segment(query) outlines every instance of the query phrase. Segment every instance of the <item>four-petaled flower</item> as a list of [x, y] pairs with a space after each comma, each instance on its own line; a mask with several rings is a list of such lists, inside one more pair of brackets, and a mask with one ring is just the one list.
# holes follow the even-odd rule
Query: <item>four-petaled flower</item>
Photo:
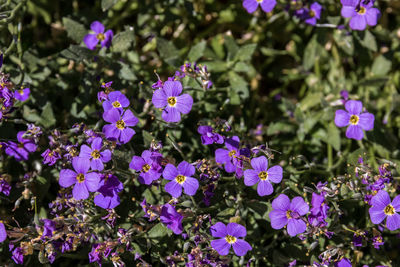
[[109, 30], [104, 33], [105, 29], [104, 25], [100, 22], [99, 21], [95, 21], [90, 25], [91, 30], [95, 32], [94, 34], [86, 34], [83, 40], [86, 45], [89, 49], [94, 50], [100, 40], [101, 46], [101, 47], [105, 47], [109, 48], [111, 45], [112, 40], [113, 36], [113, 31]]
[[304, 20], [305, 22], [306, 23], [312, 25], [316, 25], [318, 19], [320, 19], [321, 11], [322, 11], [322, 7], [319, 3], [315, 2], [312, 4], [311, 4], [309, 9], [307, 8], [303, 8], [297, 11], [296, 14], [299, 18]]
[[103, 163], [105, 163], [111, 160], [111, 151], [107, 149], [108, 150], [101, 151], [102, 149], [102, 138], [98, 137], [92, 141], [91, 146], [83, 145], [82, 144], [80, 152], [79, 157], [84, 158], [86, 158], [90, 160], [90, 166], [92, 170], [97, 170], [101, 171], [105, 168]]
[[396, 230], [400, 228], [400, 215], [397, 213], [400, 212], [400, 195], [396, 196], [392, 202], [389, 195], [385, 190], [381, 190], [371, 199], [371, 203], [372, 207], [369, 210], [369, 212], [372, 223], [377, 224], [381, 223], [386, 217], [386, 225], [388, 229], [392, 231]]
[[182, 233], [183, 230], [182, 223], [183, 216], [175, 210], [175, 208], [171, 205], [167, 203], [167, 204], [163, 205], [161, 211], [160, 217], [160, 221], [164, 224], [176, 234], [178, 235]]
[[273, 200], [272, 205], [273, 210], [271, 211], [269, 215], [271, 222], [271, 227], [274, 229], [280, 229], [287, 225], [287, 231], [290, 236], [295, 236], [298, 234], [303, 233], [306, 229], [306, 224], [301, 216], [306, 215], [309, 211], [309, 207], [302, 197], [294, 197], [291, 202], [289, 198], [286, 194], [282, 194]]
[[337, 110], [335, 114], [335, 122], [336, 126], [341, 127], [349, 126], [346, 131], [346, 137], [358, 140], [362, 139], [364, 135], [362, 130], [368, 131], [373, 129], [374, 125], [374, 115], [370, 113], [366, 112], [361, 114], [362, 108], [362, 102], [360, 101], [350, 100], [346, 102], [345, 107], [346, 111], [344, 110]]
[[130, 168], [140, 172], [138, 181], [147, 185], [151, 184], [155, 180], [156, 180], [160, 177], [162, 172], [162, 168], [160, 164], [162, 157], [161, 153], [156, 152], [152, 152], [148, 150], [142, 151], [141, 157], [137, 156], [133, 156], [133, 157], [129, 165]]
[[163, 172], [163, 177], [167, 180], [172, 180], [165, 185], [165, 189], [172, 197], [177, 198], [181, 196], [182, 192], [182, 186], [186, 195], [194, 196], [199, 186], [199, 181], [191, 176], [195, 173], [195, 167], [187, 162], [186, 161], [182, 161], [177, 168], [173, 164], [168, 164], [165, 168]]
[[263, 196], [272, 194], [273, 190], [271, 183], [280, 183], [282, 179], [282, 171], [283, 173], [282, 167], [278, 165], [272, 167], [268, 169], [268, 159], [264, 156], [260, 156], [251, 160], [251, 165], [254, 169], [248, 169], [244, 171], [244, 182], [246, 186], [252, 186], [258, 183], [257, 192], [259, 196]]
[[234, 251], [237, 256], [244, 256], [248, 251], [253, 249], [252, 248], [249, 243], [242, 239], [239, 239], [239, 237], [244, 237], [247, 235], [246, 228], [240, 224], [234, 223], [230, 223], [226, 225], [222, 222], [218, 222], [210, 228], [212, 236], [220, 238], [221, 239], [216, 239], [211, 241], [211, 246], [221, 255], [227, 255], [232, 245]]
[[118, 109], [121, 111], [125, 108], [129, 106], [130, 103], [127, 97], [119, 91], [114, 91], [109, 93], [107, 98], [103, 103], [102, 105], [105, 112], [106, 112], [111, 109]]
[[107, 122], [112, 123], [103, 126], [103, 132], [108, 140], [116, 140], [123, 144], [129, 142], [132, 137], [136, 132], [128, 126], [135, 126], [138, 122], [138, 120], [133, 114], [130, 110], [126, 110], [121, 116], [120, 112], [116, 109], [112, 109], [108, 111], [103, 113], [103, 119]]
[[67, 169], [62, 169], [60, 172], [59, 185], [65, 188], [75, 185], [72, 192], [73, 196], [76, 200], [87, 199], [89, 196], [89, 191], [93, 192], [97, 191], [99, 187], [100, 176], [97, 172], [92, 172], [88, 173], [90, 166], [90, 161], [86, 158], [82, 158], [76, 157], [72, 159], [72, 165], [75, 170]]
[[247, 11], [249, 13], [253, 13], [258, 7], [260, 5], [262, 10], [265, 12], [271, 12], [275, 6], [276, 4], [276, 0], [244, 0], [243, 2], [243, 6]]
[[22, 88], [18, 90], [15, 90], [14, 94], [14, 98], [15, 98], [20, 101], [24, 101], [28, 99], [30, 94], [30, 89], [28, 88]]
[[201, 140], [203, 145], [209, 145], [214, 143], [223, 144], [224, 140], [224, 138], [219, 134], [214, 132], [212, 127], [210, 126], [199, 126], [197, 130], [200, 135], [201, 133]]
[[18, 144], [13, 142], [14, 141], [9, 141], [7, 144], [5, 151], [8, 155], [12, 156], [18, 161], [27, 160], [30, 152], [35, 152], [37, 148], [37, 146], [34, 141], [34, 140], [27, 138], [23, 137], [26, 132], [27, 131], [18, 131], [17, 136]]
[[341, 11], [341, 15], [346, 18], [350, 18], [350, 28], [354, 30], [364, 30], [368, 24], [370, 26], [375, 26], [380, 16], [380, 12], [377, 8], [373, 8], [374, 0], [367, 1], [359, 0], [341, 0], [342, 6], [343, 4]]
[[248, 149], [244, 148], [243, 149], [239, 149], [240, 140], [238, 136], [234, 136], [225, 140], [225, 147], [228, 149], [221, 149], [223, 148], [216, 149], [215, 154], [215, 159], [217, 163], [224, 164], [225, 171], [229, 173], [235, 172], [236, 176], [240, 178], [243, 174], [243, 157], [248, 157], [250, 153]]
[[96, 195], [94, 199], [94, 203], [98, 206], [104, 209], [112, 209], [119, 205], [120, 203], [120, 199], [118, 193], [123, 190], [123, 184], [119, 181], [117, 177], [111, 174], [106, 174], [100, 182], [99, 184], [99, 188], [97, 191], [100, 193]]
[[180, 95], [182, 91], [182, 86], [181, 82], [177, 81], [166, 81], [162, 89], [157, 89], [154, 93], [152, 97], [152, 102], [156, 108], [163, 108], [162, 115], [163, 120], [167, 122], [179, 122], [181, 119], [181, 114], [188, 114], [192, 107], [193, 102], [193, 98], [188, 94], [184, 94]]

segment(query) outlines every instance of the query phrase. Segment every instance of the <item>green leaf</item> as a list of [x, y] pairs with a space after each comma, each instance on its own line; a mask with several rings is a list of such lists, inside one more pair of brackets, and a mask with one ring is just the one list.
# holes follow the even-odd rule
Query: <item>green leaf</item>
[[103, 11], [103, 12], [113, 7], [118, 1], [119, 0], [102, 0], [101, 3], [101, 7]]
[[314, 36], [311, 40], [307, 45], [304, 52], [303, 63], [303, 65], [306, 70], [310, 70], [314, 65], [316, 61], [319, 57], [321, 49], [321, 47], [317, 40], [317, 35], [314, 35]]
[[81, 24], [69, 18], [64, 17], [62, 20], [64, 26], [67, 32], [67, 36], [74, 40], [75, 42], [79, 43], [83, 40], [84, 36], [88, 33], [87, 29]]
[[359, 31], [355, 36], [359, 40], [360, 44], [366, 48], [375, 52], [377, 51], [377, 45], [375, 37], [367, 30], [364, 31], [360, 33]]
[[156, 41], [157, 49], [160, 54], [161, 58], [163, 59], [169, 64], [173, 66], [177, 66], [176, 62], [178, 58], [179, 54], [179, 52], [177, 48], [173, 45], [173, 43], [162, 38], [158, 37], [157, 36]]
[[126, 51], [130, 49], [133, 44], [134, 46], [135, 37], [133, 27], [130, 30], [128, 26], [128, 29], [119, 33], [113, 38], [112, 45], [113, 52], [122, 52]]
[[201, 42], [192, 47], [190, 51], [189, 50], [188, 59], [191, 63], [192, 62], [196, 61], [203, 56], [204, 51], [206, 46], [206, 42], [205, 41], [201, 41]]
[[162, 224], [163, 223], [158, 223], [148, 231], [148, 236], [151, 238], [159, 238], [164, 236], [167, 235], [168, 231], [167, 227]]
[[249, 93], [248, 84], [241, 76], [236, 73], [232, 71], [231, 71], [228, 73], [229, 77], [229, 81], [230, 85], [235, 92], [239, 95], [241, 99], [245, 99], [249, 97]]
[[41, 118], [38, 114], [36, 110], [34, 110], [30, 109], [27, 105], [24, 105], [23, 108], [23, 118], [27, 120], [28, 121], [33, 122], [37, 122], [41, 120]]
[[235, 59], [236, 60], [240, 61], [244, 61], [251, 60], [251, 58], [254, 53], [257, 46], [256, 44], [247, 44], [249, 45], [245, 45], [241, 47], [240, 47], [236, 54]]
[[327, 138], [326, 142], [331, 145], [337, 151], [341, 150], [340, 149], [341, 142], [340, 131], [333, 122], [329, 124], [327, 131]]
[[392, 62], [382, 55], [379, 55], [374, 61], [371, 71], [374, 75], [375, 76], [383, 76], [385, 75], [391, 70]]
[[93, 56], [93, 51], [89, 50], [88, 48], [77, 45], [71, 45], [70, 47], [60, 52], [60, 55], [65, 58], [68, 59], [76, 61], [80, 61], [87, 60], [91, 59]]
[[300, 103], [300, 108], [302, 112], [307, 111], [311, 108], [321, 103], [321, 99], [322, 95], [321, 93], [310, 93], [312, 94], [308, 94]]
[[56, 119], [55, 119], [51, 104], [51, 102], [47, 102], [43, 108], [43, 110], [41, 114], [41, 118], [40, 122], [44, 127], [48, 128], [56, 123]]
[[207, 69], [211, 72], [223, 72], [227, 70], [228, 68], [227, 63], [222, 61], [209, 61], [207, 62], [202, 62], [202, 64], [207, 66]]

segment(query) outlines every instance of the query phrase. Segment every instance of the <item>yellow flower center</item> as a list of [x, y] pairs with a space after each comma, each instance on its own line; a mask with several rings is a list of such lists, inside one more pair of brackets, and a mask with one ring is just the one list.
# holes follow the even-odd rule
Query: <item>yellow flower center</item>
[[167, 101], [170, 106], [175, 106], [177, 101], [176, 102], [176, 98], [174, 97], [168, 97]]
[[289, 219], [293, 218], [292, 217], [291, 214], [291, 210], [288, 210], [286, 213], [286, 217]]
[[231, 244], [235, 243], [237, 239], [236, 238], [236, 237], [229, 235], [228, 234], [225, 238], [226, 241], [230, 244]]
[[356, 115], [352, 115], [350, 118], [350, 123], [354, 125], [357, 125], [359, 121], [359, 117]]
[[182, 175], [178, 175], [176, 178], [176, 182], [180, 184], [184, 183], [186, 179], [186, 177]]
[[18, 92], [20, 95], [24, 95], [24, 91], [21, 89], [22, 90], [18, 90]]
[[235, 150], [231, 150], [229, 153], [230, 158], [231, 157], [235, 155], [236, 153], [236, 151]]
[[360, 5], [360, 9], [356, 12], [358, 12], [358, 14], [364, 15], [366, 12], [366, 8], [365, 8], [361, 6]]
[[151, 167], [150, 166], [149, 164], [145, 164], [144, 166], [143, 164], [142, 171], [146, 173], [147, 172], [149, 171]]
[[125, 122], [122, 120], [120, 120], [116, 122], [116, 127], [121, 130], [125, 129]]
[[85, 177], [84, 174], [80, 173], [76, 176], [77, 181], [80, 183], [84, 182], [85, 181]]
[[100, 158], [100, 152], [97, 150], [93, 150], [91, 154], [92, 158], [96, 159]]
[[116, 108], [120, 108], [121, 106], [120, 102], [118, 101], [114, 101], [112, 104], [113, 107]]
[[264, 0], [257, 0], [257, 2], [261, 4]]
[[384, 210], [384, 213], [387, 215], [393, 215], [395, 214], [395, 210], [393, 206], [390, 204], [386, 206]]
[[309, 16], [311, 17], [315, 17], [316, 13], [315, 15], [315, 12], [312, 10], [309, 11]]
[[102, 33], [98, 33], [100, 34], [97, 34], [96, 38], [101, 41], [105, 40], [105, 35]]
[[262, 172], [259, 172], [258, 177], [262, 180], [266, 180], [268, 177], [268, 172], [264, 171], [260, 171]]

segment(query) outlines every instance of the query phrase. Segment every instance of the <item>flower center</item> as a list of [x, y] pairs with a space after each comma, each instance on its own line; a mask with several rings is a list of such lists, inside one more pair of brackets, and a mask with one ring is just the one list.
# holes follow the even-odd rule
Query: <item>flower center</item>
[[112, 104], [113, 107], [116, 108], [120, 108], [121, 106], [120, 102], [118, 101], [114, 101]]
[[97, 34], [96, 38], [101, 41], [105, 40], [105, 35], [102, 33], [98, 33], [100, 34]]
[[18, 92], [20, 95], [24, 95], [24, 91], [21, 89], [22, 90], [18, 90]]
[[231, 150], [229, 153], [229, 157], [233, 157], [236, 153], [236, 151], [235, 150]]
[[310, 18], [311, 17], [315, 17], [316, 14], [315, 14], [314, 10], [310, 10], [309, 13]]
[[236, 237], [229, 235], [228, 234], [225, 238], [226, 242], [229, 242], [227, 243], [231, 244], [235, 243], [237, 239], [236, 238]]
[[186, 177], [182, 175], [178, 175], [176, 178], [176, 182], [180, 184], [184, 183], [186, 179]]
[[287, 210], [286, 215], [287, 218], [290, 219], [292, 218], [291, 214], [291, 210]]
[[264, 0], [257, 0], [257, 2], [261, 4]]
[[77, 181], [80, 183], [84, 182], [85, 181], [85, 177], [84, 174], [80, 173], [76, 176]]
[[125, 129], [125, 122], [122, 120], [120, 120], [116, 122], [116, 127], [121, 130]]
[[354, 125], [357, 125], [359, 121], [359, 117], [356, 115], [352, 115], [350, 118], [350, 123]]
[[361, 6], [360, 5], [359, 11], [358, 9], [357, 13], [363, 15], [366, 13], [366, 8], [365, 8]]
[[393, 215], [395, 214], [395, 210], [393, 206], [390, 204], [386, 206], [384, 210], [384, 213], [387, 215]]
[[268, 177], [268, 172], [264, 171], [260, 171], [262, 172], [259, 172], [258, 177], [262, 180], [266, 180]]
[[177, 101], [176, 102], [176, 98], [174, 97], [168, 97], [167, 101], [170, 106], [175, 106]]
[[147, 172], [149, 171], [151, 167], [150, 166], [149, 164], [145, 164], [144, 166], [143, 164], [142, 171], [146, 173]]
[[96, 159], [100, 158], [100, 152], [97, 150], [93, 150], [91, 154], [92, 158]]

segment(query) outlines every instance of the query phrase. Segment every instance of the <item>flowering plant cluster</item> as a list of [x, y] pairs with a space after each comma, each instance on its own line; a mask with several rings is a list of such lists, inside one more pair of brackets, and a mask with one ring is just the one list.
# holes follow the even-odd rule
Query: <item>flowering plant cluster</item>
[[313, 266], [399, 266], [400, 262], [396, 252], [400, 229], [399, 160], [400, 129], [398, 51], [398, 28], [400, 5], [372, 0], [311, 1], [245, 0], [227, 5], [218, 1], [110, 1], [61, 3], [55, 8], [53, 2], [45, 0], [40, 4], [22, 2], [9, 1], [0, 7], [0, 26], [7, 22], [10, 38], [0, 38], [0, 45], [10, 45], [0, 53], [0, 261], [6, 265], [30, 266], [76, 264], [86, 266]]

